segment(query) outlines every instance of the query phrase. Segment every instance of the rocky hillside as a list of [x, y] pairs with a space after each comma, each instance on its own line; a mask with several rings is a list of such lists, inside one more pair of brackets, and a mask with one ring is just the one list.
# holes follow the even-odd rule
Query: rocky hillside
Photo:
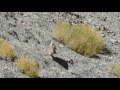
[[[118, 12], [1, 12], [0, 15], [0, 36], [1, 36], [14, 46], [14, 48], [17, 54], [17, 56], [26, 56], [24, 55], [30, 56], [35, 59], [38, 64], [39, 64], [39, 77], [44, 78], [111, 78], [111, 77], [115, 78], [116, 76], [110, 73], [108, 69], [109, 65], [113, 63], [120, 63], [120, 13]], [[106, 44], [107, 49], [103, 51], [105, 51], [105, 52], [101, 54], [97, 54], [97, 56], [93, 58], [88, 58], [82, 55], [77, 53], [72, 50], [52, 39], [50, 32], [52, 31], [53, 27], [57, 20], [61, 20], [68, 21], [76, 23], [88, 23], [97, 29], [102, 35]], [[0, 58], [0, 78], [29, 78], [28, 76], [20, 72], [14, 64], [13, 62]], [[48, 55], [48, 47], [50, 43], [53, 40], [56, 48], [56, 54], [54, 54], [55, 57], [59, 57], [55, 60]], [[58, 58], [62, 59], [64, 60], [58, 60], [60, 59]]]

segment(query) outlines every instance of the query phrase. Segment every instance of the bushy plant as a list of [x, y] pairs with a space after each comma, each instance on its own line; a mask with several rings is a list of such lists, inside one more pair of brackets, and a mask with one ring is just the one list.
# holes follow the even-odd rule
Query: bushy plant
[[12, 45], [6, 41], [2, 38], [0, 38], [0, 54], [4, 56], [2, 57], [4, 57], [10, 60], [13, 60], [16, 55]]
[[38, 73], [38, 65], [32, 58], [25, 56], [23, 57], [18, 57], [15, 61], [16, 66], [18, 67], [20, 71], [29, 76], [35, 78], [33, 77], [37, 77]]
[[71, 24], [66, 22], [58, 22], [55, 24], [54, 31], [53, 29], [51, 34], [53, 38], [57, 40], [57, 41], [62, 43], [73, 50], [77, 52], [86, 56], [91, 57], [97, 53], [101, 50], [103, 49], [104, 45], [103, 39], [101, 35], [96, 31], [98, 30], [96, 30], [87, 24], [73, 24], [75, 23]]
[[119, 77], [120, 77], [120, 64], [111, 64], [109, 68], [110, 73], [111, 73]]

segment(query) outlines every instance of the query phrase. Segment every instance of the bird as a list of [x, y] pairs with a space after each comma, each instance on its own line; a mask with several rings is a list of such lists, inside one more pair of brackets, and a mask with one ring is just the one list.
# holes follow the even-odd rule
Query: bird
[[51, 57], [55, 52], [56, 54], [56, 48], [54, 44], [54, 41], [51, 41], [48, 47], [48, 53]]

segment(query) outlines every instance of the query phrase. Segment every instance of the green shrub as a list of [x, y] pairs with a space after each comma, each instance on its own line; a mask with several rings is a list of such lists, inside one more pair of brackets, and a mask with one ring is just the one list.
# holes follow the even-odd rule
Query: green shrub
[[6, 41], [2, 38], [0, 38], [0, 54], [4, 56], [2, 57], [5, 57], [10, 60], [13, 60], [15, 56], [16, 56], [12, 45]]
[[22, 70], [20, 71], [27, 75], [34, 78], [35, 77], [37, 77], [38, 73], [38, 65], [32, 58], [28, 57], [20, 57], [16, 59], [15, 62], [16, 66], [20, 69], [18, 70]]
[[87, 24], [70, 24], [66, 22], [57, 22], [54, 28], [54, 29], [51, 34], [53, 38], [57, 40], [57, 41], [62, 43], [75, 51], [86, 56], [91, 57], [97, 53], [101, 50], [103, 49], [104, 45], [103, 39], [101, 35], [93, 28]]

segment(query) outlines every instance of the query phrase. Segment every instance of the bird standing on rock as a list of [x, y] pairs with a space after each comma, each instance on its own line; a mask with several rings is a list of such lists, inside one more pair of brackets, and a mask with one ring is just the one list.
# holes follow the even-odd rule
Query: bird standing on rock
[[48, 47], [48, 53], [51, 57], [54, 53], [56, 53], [55, 49], [56, 50], [55, 44], [54, 46], [54, 41], [51, 41], [51, 42]]

